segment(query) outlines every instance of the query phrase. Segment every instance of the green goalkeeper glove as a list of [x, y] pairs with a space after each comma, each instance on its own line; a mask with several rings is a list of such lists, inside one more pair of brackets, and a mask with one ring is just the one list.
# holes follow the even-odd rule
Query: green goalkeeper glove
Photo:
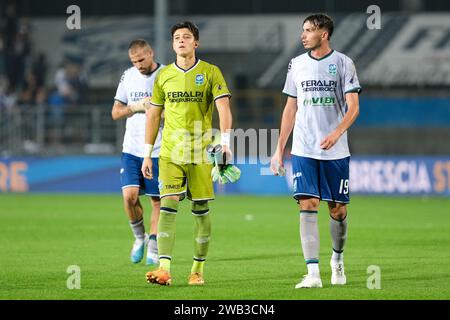
[[221, 176], [227, 180], [229, 181], [227, 182], [233, 183], [240, 179], [241, 173], [240, 169], [233, 165], [229, 164], [225, 166], [225, 167], [221, 172]]
[[221, 151], [221, 145], [214, 146], [210, 145], [207, 148], [208, 159], [214, 166], [211, 172], [212, 180], [214, 182], [219, 181], [220, 184], [233, 183], [239, 180], [241, 173], [240, 169], [235, 166], [230, 164], [218, 163], [223, 161], [223, 155]]
[[233, 183], [240, 179], [241, 173], [240, 169], [233, 165], [229, 164], [224, 166], [222, 170], [220, 170], [218, 166], [214, 166], [211, 172], [211, 174], [213, 182], [214, 182], [218, 181], [220, 184]]

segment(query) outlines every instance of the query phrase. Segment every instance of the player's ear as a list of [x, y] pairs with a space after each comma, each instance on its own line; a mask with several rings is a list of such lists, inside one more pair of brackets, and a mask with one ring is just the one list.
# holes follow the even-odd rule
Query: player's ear
[[196, 40], [194, 46], [196, 49], [199, 45], [199, 41], [197, 40]]

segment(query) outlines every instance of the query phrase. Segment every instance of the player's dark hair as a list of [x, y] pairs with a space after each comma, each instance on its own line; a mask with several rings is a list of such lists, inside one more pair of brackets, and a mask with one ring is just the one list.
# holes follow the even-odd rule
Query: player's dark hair
[[303, 22], [303, 24], [308, 21], [309, 22], [319, 29], [326, 29], [328, 33], [328, 39], [330, 39], [333, 33], [334, 29], [334, 23], [331, 17], [326, 14], [321, 13], [318, 13], [307, 16]]
[[172, 39], [174, 34], [178, 29], [186, 28], [191, 31], [194, 37], [194, 39], [198, 41], [199, 39], [199, 30], [198, 28], [193, 22], [189, 21], [186, 21], [179, 23], [172, 26], [171, 31]]
[[139, 38], [131, 41], [129, 45], [128, 50], [133, 50], [137, 48], [147, 48], [145, 47], [151, 48], [151, 47], [147, 41], [143, 39]]

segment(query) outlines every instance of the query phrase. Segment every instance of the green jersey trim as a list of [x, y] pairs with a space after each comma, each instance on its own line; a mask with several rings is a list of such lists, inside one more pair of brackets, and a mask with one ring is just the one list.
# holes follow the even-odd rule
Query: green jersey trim
[[359, 93], [357, 94], [361, 93], [362, 89], [361, 87], [357, 87], [353, 88], [345, 92], [345, 94], [350, 93]]
[[283, 94], [289, 97], [297, 99], [297, 96], [294, 96], [284, 92], [282, 92]]
[[334, 51], [335, 50], [331, 50], [330, 52], [321, 58], [316, 58], [311, 55], [311, 51], [308, 51], [308, 56], [312, 59], [317, 60], [315, 61], [320, 61], [325, 59], [332, 55]]
[[123, 104], [123, 105], [127, 105], [128, 104], [118, 99], [116, 99], [114, 100]]

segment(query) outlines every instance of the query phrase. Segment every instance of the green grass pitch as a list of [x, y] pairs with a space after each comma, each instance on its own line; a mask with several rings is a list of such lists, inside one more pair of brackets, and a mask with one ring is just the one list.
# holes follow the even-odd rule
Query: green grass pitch
[[[0, 200], [0, 299], [219, 299], [262, 299], [266, 300], [289, 299], [450, 299], [450, 199], [436, 198], [353, 197], [349, 210], [349, 232], [345, 254], [347, 285], [343, 287], [331, 287], [329, 262], [331, 247], [326, 206], [322, 203], [319, 218], [321, 241], [321, 272], [324, 289], [293, 289], [307, 269], [302, 259], [298, 224], [299, 216], [296, 203], [289, 197], [219, 196], [211, 204], [213, 235], [205, 271], [206, 286], [202, 287], [188, 287], [187, 280], [191, 265], [193, 242], [193, 221], [188, 200], [181, 203], [177, 221], [177, 232], [172, 267], [173, 286], [163, 287], [146, 284], [144, 275], [150, 269], [143, 263], [132, 265], [128, 255], [132, 244], [132, 235], [123, 209], [121, 195], [95, 195], [1, 194]], [[67, 289], [67, 268], [72, 265], [79, 265], [81, 272], [81, 289]], [[380, 267], [381, 289], [367, 289], [368, 269], [371, 264]], [[149, 203], [144, 203], [147, 223]]]

